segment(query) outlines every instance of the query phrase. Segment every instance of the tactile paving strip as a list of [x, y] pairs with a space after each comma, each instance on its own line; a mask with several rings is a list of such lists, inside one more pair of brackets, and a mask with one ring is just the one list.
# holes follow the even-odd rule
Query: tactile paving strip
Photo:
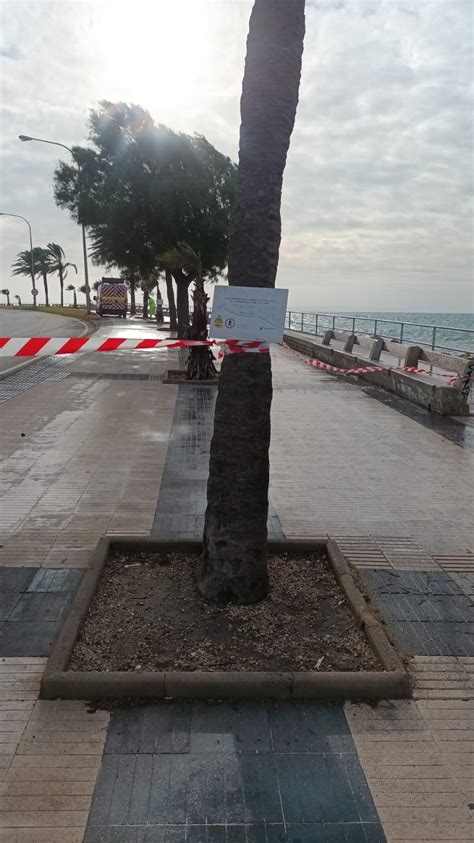
[[73, 355], [64, 355], [66, 356], [54, 360], [50, 359], [41, 360], [11, 375], [0, 381], [0, 403], [7, 401], [28, 389], [37, 385], [47, 380], [52, 381], [58, 381], [68, 376], [67, 366], [72, 362]]
[[459, 572], [474, 573], [474, 554], [468, 554], [464, 555], [460, 554], [460, 555], [433, 557], [440, 568], [448, 572]]

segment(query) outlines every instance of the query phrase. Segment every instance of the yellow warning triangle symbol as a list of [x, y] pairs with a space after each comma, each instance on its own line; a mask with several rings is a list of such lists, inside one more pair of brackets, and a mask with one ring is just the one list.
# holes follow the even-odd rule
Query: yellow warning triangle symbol
[[215, 327], [222, 327], [223, 323], [222, 317], [219, 315], [218, 315], [214, 323]]

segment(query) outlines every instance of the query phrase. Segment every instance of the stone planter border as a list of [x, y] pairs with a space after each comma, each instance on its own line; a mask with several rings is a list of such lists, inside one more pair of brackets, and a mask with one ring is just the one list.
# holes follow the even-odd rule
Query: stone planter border
[[269, 541], [269, 553], [326, 551], [340, 585], [354, 613], [383, 666], [384, 671], [356, 672], [259, 672], [243, 671], [215, 672], [147, 672], [141, 673], [68, 671], [68, 663], [91, 603], [96, 593], [110, 550], [200, 553], [200, 543], [188, 541], [160, 540], [123, 535], [100, 539], [59, 637], [50, 656], [41, 684], [40, 697], [44, 699], [59, 699], [100, 700], [126, 698], [142, 698], [165, 699], [174, 698], [215, 700], [232, 699], [318, 700], [403, 698], [410, 695], [410, 679], [401, 659], [388, 639], [383, 626], [369, 606], [354, 579], [347, 562], [334, 543], [325, 539]]

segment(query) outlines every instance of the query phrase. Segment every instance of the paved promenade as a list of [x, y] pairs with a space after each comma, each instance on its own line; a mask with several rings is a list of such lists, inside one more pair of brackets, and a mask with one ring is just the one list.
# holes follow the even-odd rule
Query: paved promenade
[[[384, 702], [376, 706], [349, 704], [154, 705], [95, 713], [82, 703], [38, 701], [39, 682], [46, 660], [99, 535], [116, 532], [182, 536], [198, 536], [202, 523], [213, 397], [211, 388], [162, 385], [160, 373], [177, 365], [177, 352], [97, 354], [38, 363], [0, 382], [1, 419], [0, 556], [0, 843], [152, 843], [285, 843], [387, 843], [471, 841], [474, 835], [474, 557], [472, 511], [472, 451], [458, 442], [359, 387], [305, 366], [303, 358], [279, 347], [273, 351], [275, 388], [272, 423], [270, 534], [296, 536], [331, 534], [358, 571], [385, 619], [389, 633], [408, 658], [415, 684], [413, 700]], [[156, 333], [139, 321], [107, 322], [100, 331], [129, 336]], [[188, 465], [190, 483], [179, 491]]]

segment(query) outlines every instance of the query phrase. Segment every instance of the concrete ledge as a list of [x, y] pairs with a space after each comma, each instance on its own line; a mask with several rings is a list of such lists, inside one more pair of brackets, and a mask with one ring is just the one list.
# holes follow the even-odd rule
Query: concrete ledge
[[204, 672], [92, 672], [68, 670], [69, 661], [89, 608], [98, 588], [105, 564], [111, 550], [163, 553], [172, 552], [199, 553], [202, 545], [196, 542], [161, 540], [132, 536], [115, 536], [100, 540], [91, 558], [91, 566], [86, 573], [48, 663], [41, 684], [40, 697], [44, 699], [71, 699], [96, 700], [134, 698], [172, 698], [217, 700], [230, 699], [363, 699], [402, 698], [410, 695], [410, 680], [401, 660], [386, 636], [383, 626], [367, 604], [353, 577], [349, 566], [335, 544], [320, 538], [269, 542], [269, 553], [307, 553], [325, 550], [353, 612], [379, 658], [385, 670], [368, 672], [276, 672], [227, 671]]
[[[428, 383], [411, 374], [392, 370], [388, 368], [384, 371], [361, 374], [358, 378], [369, 383], [378, 385], [427, 409], [441, 414], [458, 416], [469, 415], [469, 405], [462, 397], [460, 389]], [[288, 346], [310, 357], [340, 368], [353, 368], [370, 366], [371, 362], [364, 358], [359, 358], [355, 355], [309, 340], [296, 337], [292, 334], [285, 333], [284, 340]]]

